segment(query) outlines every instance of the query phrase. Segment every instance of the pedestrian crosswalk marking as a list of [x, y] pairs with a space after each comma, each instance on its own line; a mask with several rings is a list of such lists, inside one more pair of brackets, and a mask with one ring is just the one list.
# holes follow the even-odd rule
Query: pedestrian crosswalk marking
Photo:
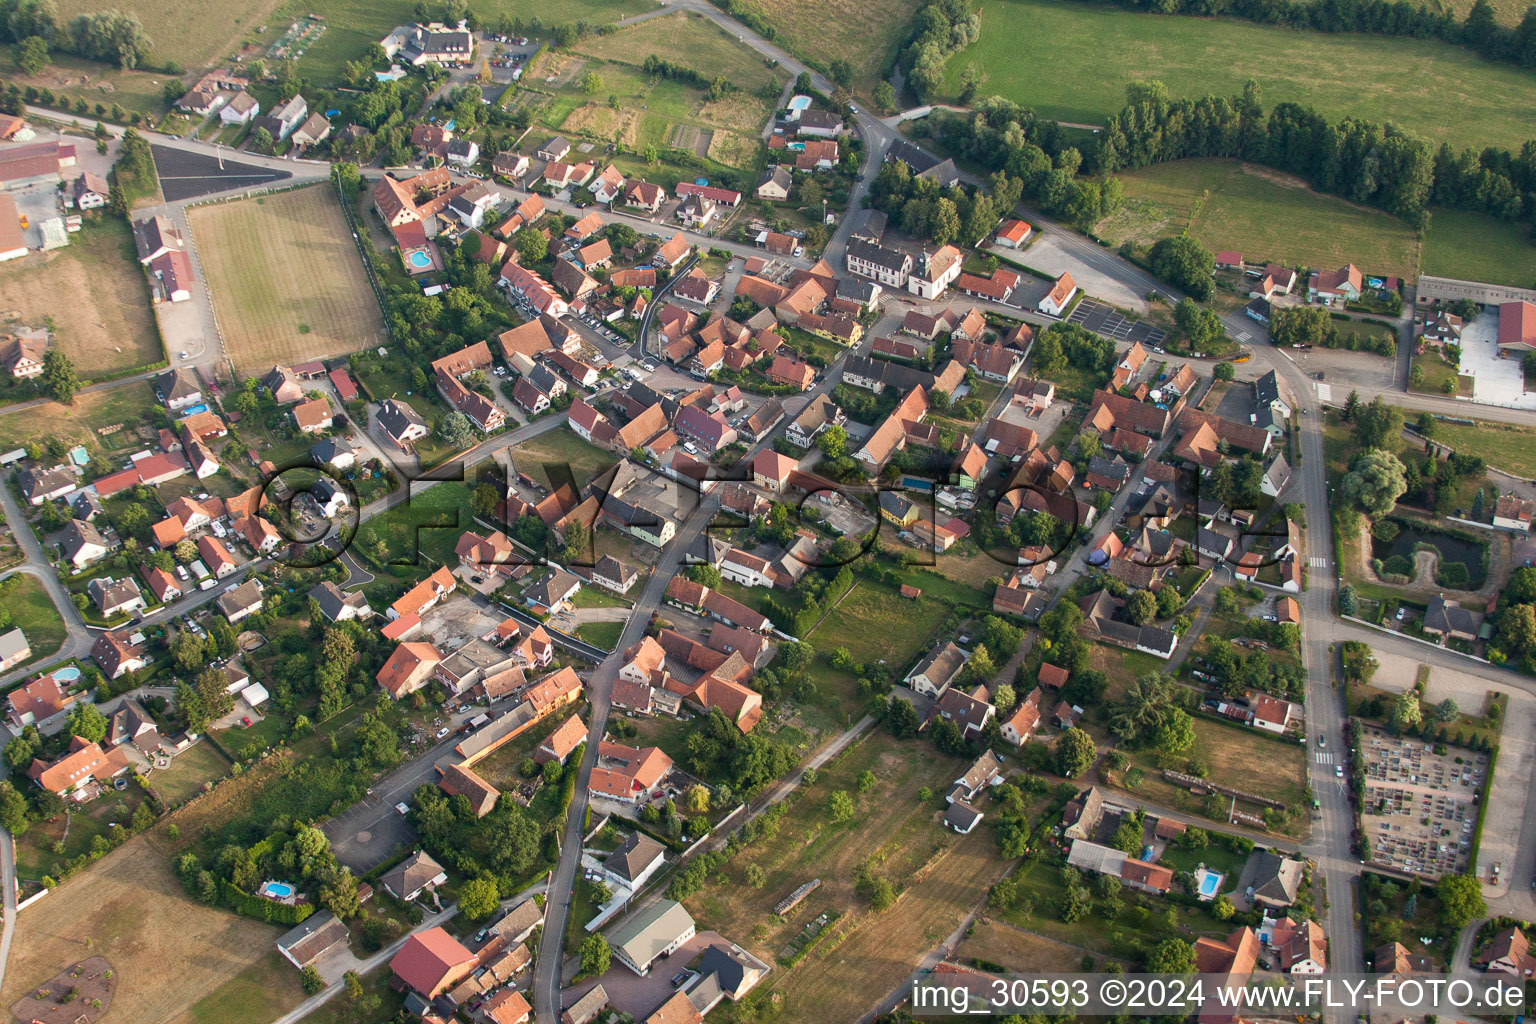
[[1311, 556], [1309, 559], [1309, 566], [1313, 568], [1322, 568], [1326, 567], [1326, 558], [1322, 556]]
[[1319, 401], [1326, 403], [1331, 400], [1331, 386], [1325, 383], [1317, 383], [1315, 386]]

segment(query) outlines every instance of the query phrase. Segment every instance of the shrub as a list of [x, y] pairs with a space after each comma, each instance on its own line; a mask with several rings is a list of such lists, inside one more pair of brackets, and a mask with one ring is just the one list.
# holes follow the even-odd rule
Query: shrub
[[1440, 562], [1436, 572], [1436, 582], [1441, 586], [1456, 589], [1462, 589], [1469, 583], [1470, 573], [1466, 564], [1461, 562]]
[[1371, 534], [1374, 539], [1384, 542], [1389, 542], [1395, 539], [1401, 531], [1401, 525], [1393, 519], [1383, 518], [1374, 521], [1371, 526]]
[[1414, 565], [1411, 559], [1403, 555], [1393, 555], [1383, 561], [1383, 568], [1386, 575], [1409, 577], [1413, 576]]

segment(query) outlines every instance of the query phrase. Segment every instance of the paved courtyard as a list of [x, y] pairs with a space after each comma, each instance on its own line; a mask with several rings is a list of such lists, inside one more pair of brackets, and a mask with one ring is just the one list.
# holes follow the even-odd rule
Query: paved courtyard
[[1474, 378], [1472, 401], [1479, 403], [1536, 410], [1536, 393], [1525, 392], [1523, 373], [1519, 358], [1501, 358], [1497, 341], [1499, 315], [1497, 307], [1485, 307], [1483, 312], [1463, 328], [1461, 342], [1460, 373]]

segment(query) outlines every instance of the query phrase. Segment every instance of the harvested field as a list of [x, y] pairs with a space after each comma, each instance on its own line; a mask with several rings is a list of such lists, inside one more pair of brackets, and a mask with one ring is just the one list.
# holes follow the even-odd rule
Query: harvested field
[[223, 1020], [269, 1020], [301, 1000], [297, 971], [277, 969], [271, 947], [279, 929], [189, 899], [169, 869], [171, 852], [158, 829], [130, 841], [63, 884], [39, 904], [20, 913], [1, 999], [10, 1004], [79, 958], [90, 940], [92, 953], [109, 959], [118, 977], [111, 1020], [173, 1022], [197, 1020], [187, 1011], [232, 979], [264, 963], [269, 965], [232, 1017], [226, 1004]]
[[0, 267], [0, 316], [38, 327], [47, 315], [55, 321], [55, 343], [69, 357], [82, 379], [162, 361], [165, 357], [154, 320], [145, 275], [135, 258], [130, 230], [122, 220], [102, 213], [86, 217], [86, 227], [71, 238], [70, 246], [47, 253], [35, 253]]
[[344, 354], [379, 342], [383, 329], [380, 313], [334, 193], [327, 184], [264, 197], [198, 208], [188, 214], [231, 359], [240, 373], [251, 373], [283, 364]]

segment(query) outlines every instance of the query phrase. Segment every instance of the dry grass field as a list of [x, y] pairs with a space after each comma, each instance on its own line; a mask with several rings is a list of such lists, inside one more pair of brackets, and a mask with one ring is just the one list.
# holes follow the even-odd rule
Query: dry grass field
[[[733, 884], [710, 887], [688, 902], [702, 923], [743, 943], [765, 959], [776, 962], [786, 942], [823, 910], [856, 915], [864, 903], [854, 895], [854, 869], [866, 862], [899, 888], [927, 863], [944, 854], [949, 838], [938, 822], [937, 802], [919, 803], [916, 792], [925, 785], [937, 794], [965, 770], [964, 762], [928, 751], [920, 758], [910, 744], [873, 732], [820, 772], [815, 784], [807, 788], [783, 817], [777, 836], [744, 849], [725, 869]], [[785, 919], [773, 915], [774, 904], [812, 877], [822, 879], [822, 886]], [[826, 806], [832, 792], [847, 791], [860, 809], [851, 823], [833, 824], [827, 819]], [[761, 890], [741, 883], [748, 864], [761, 866], [767, 879]], [[855, 778], [866, 768], [876, 774], [876, 786], [856, 796]]]
[[70, 358], [82, 378], [148, 364], [164, 358], [151, 307], [147, 282], [134, 256], [130, 232], [124, 221], [101, 213], [88, 216], [86, 228], [72, 237], [70, 246], [47, 253], [35, 253], [0, 267], [0, 317], [36, 326], [48, 315], [55, 322], [55, 342]]
[[[155, 436], [152, 429], [140, 434], [140, 429], [153, 427], [156, 404], [150, 384], [146, 380], [117, 382], [100, 390], [77, 394], [72, 405], [68, 406], [49, 401], [0, 417], [0, 448], [6, 450], [23, 445], [30, 440], [59, 437], [74, 443], [85, 443], [94, 449], [111, 453], [137, 447]], [[96, 431], [124, 423], [124, 428], [104, 437]]]
[[383, 329], [379, 310], [337, 201], [329, 186], [323, 185], [252, 199], [198, 208], [188, 215], [231, 358], [240, 373], [251, 373], [285, 364], [347, 353], [378, 342]]
[[974, 931], [963, 940], [958, 950], [961, 959], [975, 958], [996, 964], [1012, 972], [1067, 973], [1082, 970], [1082, 951], [1069, 945], [993, 919], [981, 919], [976, 924]]
[[814, 0], [745, 0], [745, 7], [763, 16], [778, 32], [780, 44], [799, 55], [826, 64], [835, 59], [848, 59], [855, 67], [855, 89], [866, 94], [874, 87], [888, 61], [895, 53], [911, 27], [912, 19], [922, 5], [916, 0], [833, 0], [829, 2]]
[[129, 841], [19, 915], [1, 998], [7, 1005], [67, 965], [92, 954], [108, 958], [120, 979], [109, 1020], [129, 1022], [178, 1022], [205, 1019], [191, 1010], [233, 979], [261, 967], [259, 982], [248, 987], [238, 1004], [227, 1004], [221, 1020], [268, 1020], [301, 1000], [297, 971], [276, 969], [272, 943], [280, 932], [276, 928], [189, 900], [169, 869], [170, 854], [156, 832]]
[[903, 983], [928, 953], [945, 941], [968, 913], [984, 899], [988, 889], [1005, 874], [1008, 864], [999, 854], [991, 829], [979, 828], [967, 836], [957, 837], [951, 849], [908, 881], [908, 887], [893, 906], [880, 915], [861, 915], [843, 922], [844, 934], [832, 937], [799, 964], [776, 978], [772, 994], [782, 998], [782, 1021], [790, 1022], [853, 1021]]
[[[153, 0], [114, 0], [116, 8], [137, 17], [152, 39], [152, 55], [162, 62], [167, 59], [176, 60], [189, 69], [195, 69], [233, 51], [242, 38], [249, 35], [265, 44], [279, 36], [289, 23], [271, 17], [283, 0], [239, 0], [231, 4], [157, 2]], [[60, 24], [64, 24], [79, 14], [96, 12], [104, 8], [90, 0], [61, 0], [57, 5]], [[269, 29], [265, 36], [254, 36], [254, 29], [264, 25]]]
[[783, 72], [770, 68], [763, 57], [736, 40], [703, 16], [691, 13], [678, 13], [648, 20], [606, 35], [595, 36], [579, 45], [581, 52], [597, 58], [640, 66], [651, 55], [683, 64], [707, 76], [723, 75], [740, 90], [754, 94], [770, 81], [781, 83], [785, 77]]
[[1123, 209], [1100, 223], [1095, 232], [1115, 245], [1127, 241], [1145, 247], [1159, 238], [1186, 230], [1208, 248], [1240, 250], [1249, 261], [1273, 261], [1296, 267], [1333, 267], [1351, 261], [1373, 273], [1393, 274], [1411, 279], [1418, 277], [1419, 239], [1410, 225], [1383, 212], [1310, 191], [1301, 180], [1254, 165], [1228, 160], [1185, 160], [1148, 167], [1119, 176], [1127, 196]]

